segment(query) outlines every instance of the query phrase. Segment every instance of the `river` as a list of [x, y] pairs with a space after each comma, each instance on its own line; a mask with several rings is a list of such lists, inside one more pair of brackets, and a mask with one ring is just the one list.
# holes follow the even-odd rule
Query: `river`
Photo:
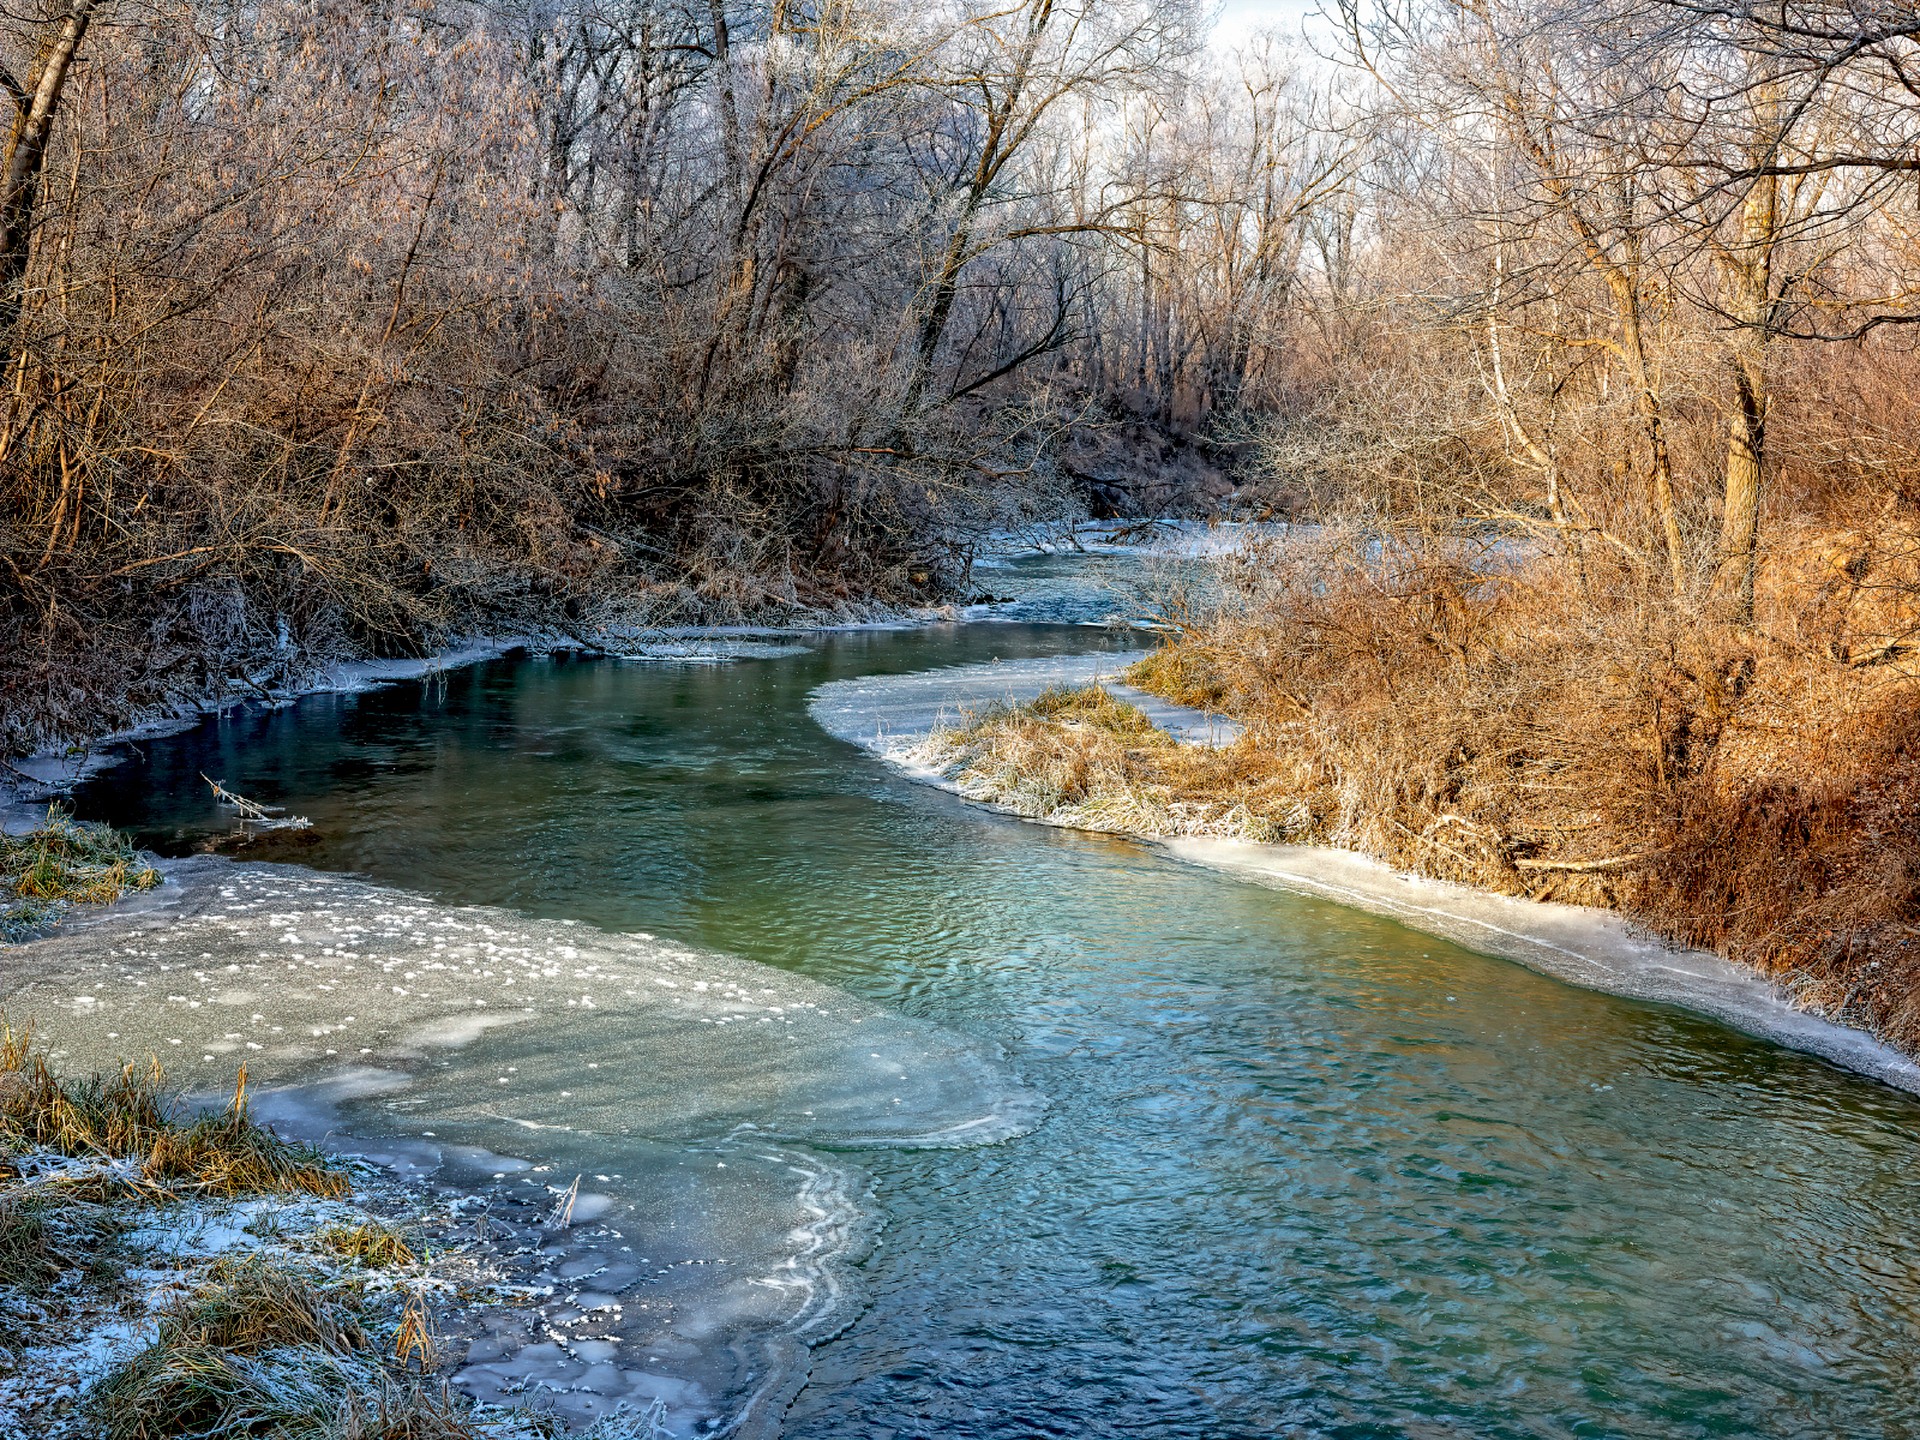
[[[809, 636], [802, 652], [707, 665], [558, 657], [499, 659], [422, 682], [231, 714], [139, 749], [81, 789], [78, 807], [176, 855], [226, 825], [200, 775], [311, 818], [312, 841], [269, 855], [451, 905], [493, 905], [590, 934], [644, 932], [693, 956], [729, 957], [726, 985], [785, 971], [798, 1008], [840, 995], [943, 1066], [976, 1056], [987, 1101], [929, 1080], [901, 1104], [1000, 1116], [993, 1143], [923, 1145], [873, 1124], [775, 1126], [795, 1172], [853, 1174], [841, 1307], [767, 1404], [776, 1409], [811, 1370], [776, 1429], [792, 1440], [898, 1437], [1663, 1436], [1908, 1436], [1920, 1426], [1920, 1102], [1682, 1010], [1595, 994], [1336, 905], [1178, 863], [1127, 841], [1018, 823], [904, 779], [809, 720], [808, 695], [830, 680], [1140, 643], [1135, 635], [1054, 623], [992, 623]], [[503, 1084], [559, 1045], [609, 1093], [681, 1096], [698, 1124], [641, 1118], [553, 1137], [467, 1104], [455, 1120], [476, 1150], [557, 1168], [680, 1163], [751, 1110], [699, 1096], [699, 1060], [662, 1079], [662, 1050], [623, 1021], [568, 1028], [477, 1030], [435, 1053], [435, 1085], [400, 1103], [376, 1086], [339, 1091], [344, 1125], [400, 1137], [448, 1133], [433, 1096]], [[629, 1206], [637, 1244], [658, 1189]]]

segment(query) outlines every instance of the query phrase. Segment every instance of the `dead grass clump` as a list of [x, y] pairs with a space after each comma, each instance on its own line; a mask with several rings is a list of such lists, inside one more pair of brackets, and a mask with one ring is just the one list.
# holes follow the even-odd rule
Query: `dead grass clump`
[[53, 1232], [43, 1212], [43, 1206], [17, 1194], [0, 1194], [0, 1287], [26, 1291], [42, 1289], [60, 1274], [62, 1267], [56, 1259]]
[[107, 904], [129, 891], [151, 889], [161, 881], [160, 872], [143, 860], [129, 838], [107, 826], [74, 822], [70, 815], [50, 805], [45, 820], [33, 830], [21, 835], [0, 834], [0, 894], [13, 898], [0, 906], [0, 939], [17, 939], [46, 923], [64, 903]]
[[322, 1153], [308, 1146], [288, 1142], [251, 1119], [244, 1101], [244, 1077], [232, 1103], [224, 1111], [203, 1116], [184, 1128], [173, 1128], [157, 1137], [143, 1165], [143, 1178], [167, 1186], [188, 1185], [223, 1197], [251, 1193], [303, 1193], [327, 1197], [342, 1197], [350, 1190], [345, 1174]]
[[380, 1355], [351, 1290], [325, 1291], [308, 1275], [255, 1256], [216, 1263], [195, 1288], [162, 1314], [152, 1342], [96, 1385], [87, 1398], [104, 1440], [157, 1440], [162, 1437], [266, 1436], [279, 1440], [472, 1440], [535, 1433], [518, 1416], [490, 1422], [444, 1384], [402, 1374], [400, 1362]]
[[1154, 835], [1221, 833], [1262, 840], [1289, 838], [1311, 822], [1294, 797], [1244, 744], [1216, 749], [1180, 745], [1134, 708], [1095, 686], [1079, 690], [1049, 690], [1028, 704], [985, 711], [962, 729], [937, 733], [929, 742], [929, 758], [956, 779], [966, 793], [1027, 815], [1091, 829]]
[[61, 1187], [42, 1184], [28, 1189], [12, 1188], [0, 1193], [0, 1346], [16, 1347], [40, 1335], [47, 1320], [53, 1292], [73, 1277], [94, 1288], [112, 1287], [125, 1271], [122, 1222], [108, 1208], [62, 1193]]
[[407, 1242], [398, 1232], [376, 1220], [368, 1219], [354, 1225], [330, 1226], [316, 1233], [315, 1242], [328, 1253], [354, 1262], [365, 1268], [382, 1269], [405, 1267], [415, 1264], [418, 1258]]
[[57, 1186], [42, 1184], [27, 1189], [13, 1188], [0, 1192], [0, 1286], [29, 1293], [41, 1291], [68, 1271], [77, 1270], [96, 1275], [116, 1270], [121, 1222], [103, 1207], [73, 1198]]
[[11, 1143], [53, 1150], [68, 1156], [99, 1155], [118, 1159], [146, 1152], [170, 1126], [169, 1107], [157, 1061], [144, 1069], [128, 1064], [114, 1075], [67, 1082], [55, 1076], [45, 1057], [34, 1048], [31, 1032], [0, 1022], [0, 1132]]
[[1217, 669], [1210, 655], [1201, 649], [1179, 645], [1158, 648], [1129, 668], [1126, 678], [1137, 687], [1162, 696], [1176, 703], [1204, 710], [1219, 710], [1230, 693], [1228, 684]]
[[[1125, 708], [1101, 690], [1093, 693], [1051, 690], [1027, 706], [998, 706], [976, 713], [963, 727], [937, 733], [928, 741], [931, 760], [958, 778], [968, 793], [1000, 803], [1024, 815], [1043, 818], [1065, 808], [1082, 807], [1095, 795], [1125, 792], [1128, 787], [1128, 749], [1145, 738], [1113, 713]], [[1104, 717], [1108, 723], [1084, 723], [1082, 716]]]
[[347, 1177], [318, 1150], [282, 1139], [250, 1118], [243, 1066], [231, 1101], [223, 1110], [180, 1121], [178, 1100], [168, 1090], [157, 1060], [143, 1068], [128, 1064], [115, 1075], [71, 1081], [57, 1077], [32, 1042], [31, 1032], [0, 1022], [0, 1139], [13, 1147], [51, 1150], [65, 1156], [139, 1160], [138, 1178], [121, 1182], [153, 1199], [166, 1199], [184, 1189], [221, 1196], [261, 1193], [303, 1193], [335, 1198], [348, 1192]]
[[203, 1282], [163, 1315], [153, 1342], [98, 1385], [90, 1398], [107, 1440], [151, 1440], [155, 1437], [236, 1434], [320, 1435], [347, 1397], [373, 1388], [373, 1367], [365, 1358], [368, 1339], [356, 1319], [315, 1290], [307, 1279], [253, 1258], [216, 1264]]
[[1137, 707], [1116, 699], [1103, 686], [1051, 687], [1019, 709], [1044, 720], [1092, 728], [1136, 743], [1159, 744], [1168, 739]]
[[369, 1341], [358, 1320], [317, 1291], [309, 1278], [280, 1268], [257, 1255], [215, 1262], [201, 1284], [162, 1320], [163, 1336], [178, 1343], [206, 1346], [241, 1355], [260, 1355], [272, 1349], [304, 1345], [343, 1355], [367, 1349]]

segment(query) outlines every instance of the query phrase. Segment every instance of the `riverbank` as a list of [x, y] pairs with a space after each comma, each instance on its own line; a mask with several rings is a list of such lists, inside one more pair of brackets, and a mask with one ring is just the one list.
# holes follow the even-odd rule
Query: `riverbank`
[[[813, 1376], [772, 1430], [791, 1440], [895, 1431], [1020, 1440], [1036, 1429], [1229, 1437], [1356, 1431], [1527, 1435], [1546, 1423], [1684, 1440], [1703, 1431], [1881, 1434], [1912, 1408], [1914, 1097], [1676, 1008], [1619, 1001], [1330, 902], [1167, 859], [1131, 841], [1022, 823], [902, 778], [808, 720], [807, 698], [826, 682], [1128, 645], [1126, 636], [1087, 630], [960, 625], [824, 637], [804, 655], [732, 664], [659, 666], [555, 656], [240, 716], [144, 747], [75, 795], [75, 807], [176, 855], [229, 828], [201, 773], [314, 821], [303, 870], [201, 858], [113, 912], [110, 934], [84, 928], [0, 957], [11, 1008], [47, 1019], [49, 1044], [160, 1046], [185, 1083], [218, 1088], [242, 1053], [273, 1091], [310, 1073], [330, 1107], [280, 1123], [424, 1183], [443, 1180], [545, 1214], [579, 1173], [581, 1201], [613, 1206], [537, 1261], [554, 1286], [524, 1337], [481, 1338], [470, 1382], [530, 1386], [561, 1407], [593, 1398], [569, 1387], [758, 1375]], [[983, 1149], [870, 1144], [840, 1124], [777, 1141], [737, 1124], [812, 1126], [851, 1084], [860, 1120], [924, 1129], [928, 1083], [948, 1072], [925, 1027], [964, 1039], [1049, 1103], [1029, 1136]], [[655, 963], [644, 930], [696, 951], [683, 966]], [[711, 1413], [681, 1405], [667, 1426], [697, 1436]], [[779, 1326], [806, 1296], [805, 1336]], [[784, 1054], [764, 1090], [741, 1083]]]
[[365, 691], [382, 685], [427, 679], [508, 655], [561, 653], [606, 654], [645, 663], [715, 663], [796, 653], [811, 636], [960, 622], [1129, 623], [1145, 618], [1117, 596], [1117, 583], [1047, 572], [1025, 581], [1021, 571], [1040, 557], [1103, 558], [1120, 564], [1213, 561], [1250, 542], [1298, 532], [1301, 527], [1180, 521], [1105, 522], [1054, 525], [992, 535], [974, 568], [983, 573], [987, 589], [1005, 592], [941, 605], [874, 605], [794, 613], [760, 624], [618, 626], [594, 631], [546, 629], [457, 637], [430, 653], [414, 657], [343, 658], [309, 664], [294, 677], [266, 686], [234, 683], [200, 696], [139, 708], [126, 724], [101, 728], [25, 754], [0, 755], [0, 831], [18, 831], [38, 823], [48, 802], [113, 762], [113, 748], [165, 737], [240, 706], [282, 706], [308, 696]]
[[[866, 1176], [835, 1150], [975, 1146], [1022, 1133], [1038, 1123], [1045, 1102], [963, 1038], [780, 971], [635, 936], [470, 907], [313, 872], [203, 857], [163, 863], [165, 881], [107, 910], [76, 914], [50, 937], [0, 950], [0, 991], [11, 1014], [34, 1016], [50, 1063], [82, 1075], [157, 1054], [194, 1094], [211, 1091], [242, 1057], [255, 1081], [254, 1113], [292, 1139], [356, 1159], [355, 1174], [414, 1208], [459, 1218], [464, 1243], [522, 1299], [443, 1332], [447, 1376], [461, 1394], [502, 1409], [537, 1400], [557, 1424], [587, 1431], [613, 1413], [652, 1414], [672, 1432], [774, 1436], [782, 1410], [807, 1377], [809, 1349], [847, 1324], [865, 1302], [853, 1267], [873, 1241]], [[606, 1054], [651, 1056], [647, 1078], [582, 1056], [596, 1042]]]
[[280, 706], [315, 695], [356, 693], [388, 684], [429, 679], [461, 668], [512, 655], [566, 652], [615, 654], [632, 660], [668, 663], [717, 663], [735, 659], [794, 653], [802, 636], [827, 630], [928, 623], [951, 616], [940, 610], [922, 614], [888, 613], [881, 618], [808, 626], [723, 626], [611, 632], [590, 637], [544, 632], [464, 638], [421, 657], [348, 659], [312, 668], [299, 680], [271, 691], [230, 689], [186, 703], [154, 707], [135, 716], [133, 723], [20, 756], [0, 757], [0, 832], [17, 833], [40, 822], [47, 804], [114, 761], [112, 749], [181, 733], [207, 718], [247, 705]]
[[[157, 1062], [90, 1079], [60, 1073], [26, 1032], [0, 1031], [0, 1434], [62, 1440], [262, 1431], [309, 1440], [402, 1434], [420, 1440], [536, 1440], [550, 1431], [526, 1408], [478, 1405], [444, 1386], [467, 1341], [530, 1304], [523, 1253], [541, 1231], [471, 1195], [405, 1185], [372, 1166], [279, 1136], [256, 1119], [244, 1065], [229, 1100], [192, 1103], [169, 1089]], [[648, 1440], [661, 1434], [658, 1407], [612, 1415], [593, 1432], [597, 1440]], [[558, 1212], [541, 1218], [548, 1228], [572, 1223]]]
[[[1072, 722], [1021, 712], [1037, 698], [1097, 685], [1126, 696], [1142, 652], [986, 665], [837, 682], [816, 692], [810, 710], [827, 731], [866, 749], [914, 778], [1041, 823], [1133, 836], [1178, 859], [1226, 871], [1250, 880], [1321, 895], [1588, 988], [1694, 1010], [1754, 1035], [1815, 1055], [1903, 1090], [1920, 1093], [1920, 1064], [1868, 1033], [1807, 1011], [1788, 993], [1752, 970], [1707, 951], [1671, 946], [1617, 913], [1591, 907], [1520, 898], [1398, 870], [1354, 851], [1322, 846], [1276, 844], [1246, 837], [1253, 820], [1227, 803], [1172, 814], [1163, 806], [1141, 809], [1137, 777], [1121, 776], [1106, 790], [1083, 774], [1077, 786], [1037, 782], [1034, 770], [980, 764], [980, 750], [967, 744], [969, 727], [1009, 720], [1050, 729], [1073, 747]], [[1161, 699], [1154, 714], [1191, 737], [1221, 736], [1222, 717]]]
[[806, 649], [809, 637], [902, 629], [946, 623], [1027, 622], [1090, 624], [1128, 623], [1140, 618], [1118, 592], [1127, 588], [1116, 581], [1047, 569], [1029, 579], [1021, 573], [1038, 556], [1102, 557], [1121, 567], [1143, 559], [1171, 563], [1211, 558], [1258, 528], [1159, 522], [1139, 527], [1099, 522], [993, 537], [993, 550], [978, 563], [1000, 594], [965, 603], [916, 607], [872, 606], [856, 614], [824, 611], [764, 624], [623, 627], [593, 632], [545, 630], [464, 637], [420, 657], [345, 659], [309, 667], [297, 680], [271, 687], [233, 686], [184, 702], [147, 707], [122, 727], [106, 728], [26, 755], [0, 756], [0, 831], [18, 833], [42, 821], [47, 805], [116, 760], [115, 750], [180, 733], [207, 719], [242, 707], [272, 708], [317, 695], [358, 693], [385, 685], [429, 679], [515, 654], [601, 654], [642, 663], [699, 664], [787, 656]]

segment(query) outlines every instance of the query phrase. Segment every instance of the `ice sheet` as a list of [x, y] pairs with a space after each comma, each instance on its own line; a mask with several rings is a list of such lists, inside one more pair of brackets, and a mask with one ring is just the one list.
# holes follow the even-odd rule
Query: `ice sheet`
[[867, 1180], [859, 1167], [804, 1147], [960, 1146], [1006, 1138], [1037, 1124], [1044, 1103], [990, 1055], [955, 1035], [795, 975], [638, 936], [432, 901], [347, 878], [204, 858], [171, 865], [166, 885], [137, 903], [0, 956], [0, 992], [12, 1020], [33, 1019], [60, 1068], [78, 1074], [156, 1053], [181, 1085], [217, 1093], [245, 1060], [260, 1112], [287, 1132], [356, 1152], [424, 1185], [474, 1187], [537, 1239], [530, 1284], [549, 1286], [538, 1325], [485, 1339], [463, 1372], [463, 1383], [487, 1399], [541, 1399], [574, 1419], [593, 1419], [621, 1401], [665, 1400], [678, 1434], [765, 1433], [804, 1376], [806, 1346], [845, 1325], [861, 1303], [848, 1265], [865, 1245]]

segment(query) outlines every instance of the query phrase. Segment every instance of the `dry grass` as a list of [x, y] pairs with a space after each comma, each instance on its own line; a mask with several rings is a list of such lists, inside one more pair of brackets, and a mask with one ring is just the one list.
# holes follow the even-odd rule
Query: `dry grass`
[[[217, 1264], [161, 1315], [152, 1342], [90, 1390], [86, 1403], [103, 1440], [212, 1440], [216, 1437], [258, 1436], [281, 1440], [527, 1440], [560, 1433], [545, 1418], [523, 1411], [484, 1411], [427, 1376], [425, 1355], [418, 1375], [406, 1374], [409, 1328], [421, 1325], [421, 1309], [411, 1302], [401, 1314], [397, 1346], [375, 1339], [388, 1325], [368, 1313], [356, 1289], [327, 1284], [323, 1275], [285, 1267], [257, 1255]], [[598, 1440], [653, 1440], [664, 1435], [658, 1407], [642, 1416], [618, 1415], [589, 1432]]]
[[137, 1170], [70, 1183], [95, 1189], [125, 1189], [159, 1202], [186, 1191], [223, 1196], [264, 1193], [301, 1193], [337, 1198], [348, 1191], [345, 1174], [320, 1151], [284, 1140], [250, 1118], [243, 1066], [231, 1102], [222, 1110], [184, 1119], [156, 1060], [144, 1068], [129, 1064], [116, 1074], [69, 1082], [55, 1075], [28, 1030], [17, 1030], [0, 1018], [0, 1142], [9, 1147], [48, 1150], [65, 1156], [136, 1161]]
[[1524, 558], [1455, 541], [1403, 545], [1339, 533], [1243, 557], [1232, 573], [1233, 604], [1135, 668], [1128, 678], [1139, 687], [1227, 712], [1248, 727], [1245, 739], [1218, 752], [1165, 746], [1079, 722], [1065, 705], [1000, 712], [938, 742], [936, 755], [972, 794], [1066, 823], [1156, 835], [1201, 832], [1351, 847], [1408, 869], [1518, 895], [1618, 907], [1676, 942], [1712, 947], [1782, 980], [1802, 1003], [1920, 1052], [1920, 530], [1885, 517], [1877, 526], [1797, 535], [1779, 545], [1763, 577], [1756, 625], [1722, 624], [1705, 600], [1680, 605], [1625, 566]]
[[1261, 840], [1285, 839], [1293, 802], [1261, 764], [1256, 750], [1244, 744], [1218, 749], [1179, 745], [1136, 709], [1095, 685], [1081, 689], [1053, 689], [1025, 704], [982, 711], [961, 728], [938, 733], [929, 740], [926, 758], [956, 779], [965, 792], [1032, 818], [1044, 818], [1086, 829], [1158, 836], [1211, 833]]
[[0, 940], [17, 939], [37, 929], [68, 903], [109, 904], [129, 890], [148, 890], [161, 882], [160, 872], [145, 861], [128, 838], [107, 826], [76, 823], [70, 815], [51, 805], [43, 822], [25, 835], [0, 835]]
[[[24, 1034], [0, 1026], [0, 1348], [34, 1347], [35, 1363], [53, 1366], [51, 1433], [115, 1440], [211, 1440], [245, 1436], [276, 1440], [548, 1440], [561, 1433], [548, 1415], [475, 1405], [438, 1377], [430, 1297], [444, 1292], [446, 1277], [426, 1275], [424, 1250], [374, 1216], [328, 1204], [228, 1203], [226, 1198], [260, 1194], [338, 1196], [344, 1178], [317, 1153], [285, 1143], [247, 1118], [244, 1072], [231, 1106], [183, 1124], [156, 1068], [76, 1084], [57, 1081]], [[126, 1316], [144, 1317], [137, 1350], [97, 1377], [73, 1356]], [[233, 1218], [252, 1213], [246, 1240], [211, 1258], [154, 1238], [196, 1232], [209, 1217]], [[586, 1432], [594, 1440], [662, 1440], [664, 1409], [657, 1404], [641, 1413], [624, 1409]], [[414, 1270], [396, 1282], [367, 1270]]]
[[368, 1219], [353, 1225], [332, 1226], [319, 1231], [314, 1238], [317, 1245], [330, 1254], [369, 1269], [387, 1269], [412, 1266], [419, 1258], [401, 1234], [377, 1220]]
[[1168, 738], [1136, 707], [1116, 699], [1101, 686], [1080, 688], [1051, 687], [1019, 709], [1038, 718], [1100, 731], [1135, 744], [1162, 745]]
[[392, 1426], [353, 1430], [348, 1417], [364, 1419], [367, 1404], [397, 1413], [401, 1407], [371, 1350], [367, 1331], [351, 1307], [317, 1289], [313, 1279], [252, 1255], [239, 1261], [217, 1262], [198, 1285], [161, 1316], [154, 1341], [99, 1385], [89, 1399], [107, 1440], [155, 1440], [164, 1436], [260, 1435], [313, 1436], [433, 1434], [458, 1435], [466, 1432]]
[[[0, 1286], [27, 1295], [42, 1293], [67, 1273], [76, 1271], [97, 1279], [118, 1272], [121, 1221], [106, 1208], [56, 1193], [34, 1193], [15, 1190], [0, 1191]], [[0, 1334], [14, 1315], [14, 1306], [0, 1307]]]
[[1229, 694], [1226, 682], [1209, 655], [1193, 647], [1175, 645], [1160, 648], [1135, 664], [1128, 672], [1128, 679], [1137, 686], [1180, 704], [1204, 710], [1219, 710]]
[[21, 1195], [0, 1195], [0, 1285], [23, 1291], [42, 1289], [60, 1274], [63, 1268], [55, 1258], [52, 1229], [47, 1220], [44, 1207]]

